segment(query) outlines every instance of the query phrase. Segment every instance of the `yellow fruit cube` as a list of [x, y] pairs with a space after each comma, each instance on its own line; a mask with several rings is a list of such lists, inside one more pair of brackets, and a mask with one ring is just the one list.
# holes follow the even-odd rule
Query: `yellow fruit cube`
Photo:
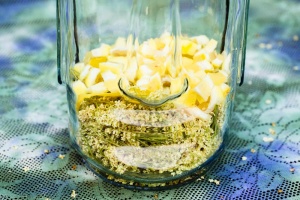
[[191, 73], [195, 73], [200, 70], [202, 69], [195, 63], [190, 64], [192, 65], [185, 66], [185, 69]]
[[215, 86], [216, 85], [220, 85], [226, 82], [227, 82], [228, 77], [227, 73], [222, 70], [218, 71], [220, 72], [214, 73], [208, 73], [208, 74], [213, 82]]
[[186, 71], [188, 70], [184, 69], [182, 71], [183, 76], [184, 76], [188, 79], [189, 87], [194, 88], [199, 83], [201, 79], [200, 79], [196, 76], [194, 72]]
[[205, 71], [204, 70], [200, 70], [196, 72], [195, 75], [199, 80], [202, 80], [206, 75]]
[[224, 70], [228, 75], [230, 72], [231, 58], [231, 54], [227, 54], [229, 55], [225, 56], [224, 63], [223, 61], [222, 68], [220, 69]]
[[141, 65], [138, 70], [138, 78], [140, 78], [144, 76], [151, 76], [155, 74], [155, 72], [152, 67], [151, 67], [147, 65]]
[[174, 78], [171, 80], [171, 84], [170, 88], [171, 94], [173, 94], [177, 93], [181, 91], [183, 87], [183, 79], [180, 77], [176, 78]]
[[168, 57], [164, 63], [165, 68], [166, 66], [166, 72], [164, 72], [172, 77], [176, 77], [177, 71], [176, 66], [175, 68], [173, 61], [172, 63], [172, 58], [170, 57]]
[[194, 106], [196, 105], [197, 95], [198, 97], [197, 93], [195, 93], [192, 89], [188, 89], [188, 91], [181, 96], [181, 97], [177, 99], [175, 103], [176, 103], [176, 105], [180, 107], [182, 106], [186, 106], [191, 107], [189, 106]]
[[204, 102], [204, 100], [191, 88], [189, 88], [187, 92], [186, 92], [179, 98], [175, 101], [175, 104], [180, 107], [185, 106], [183, 107], [189, 106], [187, 107], [194, 106], [199, 105], [199, 104]]
[[86, 65], [83, 69], [81, 73], [80, 72], [79, 80], [83, 81], [85, 79], [88, 74], [91, 67], [90, 65]]
[[213, 39], [210, 39], [212, 40], [208, 40], [210, 41], [205, 45], [204, 50], [209, 53], [213, 52], [216, 48], [217, 46], [217, 41]]
[[101, 62], [103, 63], [99, 63], [99, 68], [102, 72], [110, 70], [108, 71], [110, 71], [118, 75], [120, 75], [123, 67], [123, 65], [118, 63], [110, 62]]
[[157, 38], [156, 40], [155, 38], [156, 48], [158, 50], [160, 50], [164, 48], [165, 47], [165, 43], [159, 38]]
[[91, 57], [88, 63], [93, 67], [98, 68], [99, 64], [99, 63], [104, 62], [108, 61], [107, 60], [107, 58], [105, 57]]
[[111, 55], [116, 56], [126, 56], [127, 54], [127, 48], [126, 39], [122, 37], [118, 37], [116, 41], [112, 48], [111, 47], [110, 53]]
[[85, 79], [84, 80], [85, 85], [88, 87], [89, 87], [97, 83], [99, 78], [101, 77], [97, 77], [100, 75], [100, 70], [98, 68], [94, 68], [92, 67], [89, 72]]
[[151, 92], [152, 92], [162, 89], [162, 82], [161, 77], [159, 73], [158, 73], [154, 74], [154, 75], [150, 77], [149, 85], [148, 87]]
[[187, 57], [182, 57], [182, 64], [183, 68], [188, 68], [193, 65], [193, 61], [194, 63], [193, 59], [191, 59]]
[[98, 94], [104, 94], [108, 92], [108, 90], [105, 85], [104, 82], [99, 82], [101, 83], [98, 83], [89, 87], [87, 90], [89, 93]]
[[203, 35], [198, 35], [200, 36], [193, 37], [192, 40], [194, 41], [198, 44], [202, 45], [202, 46], [207, 44], [209, 42], [209, 38], [207, 36]]
[[72, 88], [76, 95], [78, 96], [78, 95], [86, 93], [87, 89], [86, 85], [81, 81], [79, 80], [75, 81], [72, 83]]
[[211, 115], [208, 114], [204, 112], [200, 109], [197, 107], [192, 107], [190, 108], [186, 108], [185, 110], [194, 118], [199, 118], [203, 120], [209, 120], [211, 116]]
[[218, 68], [222, 65], [223, 61], [222, 59], [221, 61], [221, 59], [217, 57], [218, 58], [215, 58], [212, 62], [213, 66], [216, 68]]
[[127, 48], [126, 46], [124, 47], [115, 47], [110, 50], [111, 55], [116, 56], [126, 56], [127, 54]]
[[154, 54], [155, 54], [156, 49], [154, 48], [156, 47], [150, 46], [148, 42], [144, 43], [140, 46], [140, 52], [144, 57], [152, 59]]
[[209, 53], [210, 60], [212, 63], [213, 60], [217, 58], [218, 54], [215, 50], [213, 52]]
[[79, 74], [82, 72], [85, 66], [84, 63], [80, 63], [82, 62], [78, 63], [75, 64], [73, 70], [74, 68], [75, 72], [77, 72]]
[[222, 91], [224, 96], [228, 96], [227, 95], [230, 91], [230, 87], [226, 84], [224, 83], [220, 85], [220, 87]]
[[106, 87], [111, 93], [115, 93], [119, 92], [118, 81], [119, 81], [119, 77], [110, 71], [109, 70], [102, 73], [101, 74], [104, 81], [104, 83]]
[[137, 74], [138, 67], [137, 62], [135, 58], [131, 59], [131, 61], [128, 67], [126, 68], [125, 73], [125, 77], [127, 77], [127, 79], [131, 82], [135, 82], [135, 81]]
[[111, 45], [103, 44], [99, 47], [101, 48], [92, 49], [94, 50], [91, 51], [92, 57], [107, 57], [109, 55], [111, 47], [109, 46]]
[[199, 69], [207, 71], [213, 71], [214, 69], [212, 65], [209, 61], [205, 60], [197, 62], [196, 61], [196, 65]]
[[209, 113], [213, 111], [216, 105], [218, 105], [225, 101], [225, 96], [224, 96], [222, 91], [220, 87], [221, 86], [216, 86], [212, 89], [211, 96], [208, 107], [207, 108], [205, 111], [207, 113]]
[[108, 56], [107, 59], [108, 62], [111, 62], [116, 63], [121, 65], [126, 66], [128, 61], [127, 57], [121, 56]]
[[210, 60], [210, 56], [209, 55], [206, 51], [202, 50], [198, 51], [196, 54], [195, 53], [193, 57], [194, 61], [197, 61]]
[[181, 41], [182, 53], [183, 55], [187, 55], [192, 56], [194, 55], [197, 49], [197, 44], [190, 40], [186, 39], [182, 39]]
[[112, 72], [109, 70], [102, 72], [101, 75], [104, 81], [104, 82], [109, 80], [113, 80], [117, 79], [117, 75], [116, 75]]
[[203, 98], [204, 101], [207, 101], [211, 94], [212, 90], [214, 86], [213, 82], [207, 74], [194, 89], [194, 90], [199, 96]]
[[136, 86], [138, 86], [140, 90], [148, 90], [151, 76], [146, 75], [142, 77], [136, 82]]

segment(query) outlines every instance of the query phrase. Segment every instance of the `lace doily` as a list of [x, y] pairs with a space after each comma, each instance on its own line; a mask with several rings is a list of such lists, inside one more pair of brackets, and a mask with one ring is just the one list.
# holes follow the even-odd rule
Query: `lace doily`
[[269, 0], [251, 0], [249, 23], [245, 81], [243, 86], [238, 88], [229, 136], [224, 153], [220, 156], [218, 161], [210, 168], [206, 176], [196, 182], [178, 189], [156, 192], [131, 191], [113, 186], [102, 181], [86, 168], [82, 160], [70, 146], [67, 128], [67, 110], [65, 88], [58, 85], [56, 78], [56, 40], [55, 1], [47, 0], [2, 0], [0, 6], [0, 148], [0, 199], [73, 199], [118, 199], [122, 200], [147, 199], [268, 199], [300, 199], [300, 40], [299, 19], [300, 1], [294, 0], [279, 1]]

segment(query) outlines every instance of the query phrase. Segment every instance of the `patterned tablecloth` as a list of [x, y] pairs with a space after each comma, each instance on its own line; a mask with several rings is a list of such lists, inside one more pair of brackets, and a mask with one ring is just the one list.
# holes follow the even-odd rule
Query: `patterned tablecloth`
[[[300, 0], [251, 0], [245, 82], [243, 86], [238, 88], [232, 123], [225, 151], [216, 163], [210, 169], [204, 179], [178, 189], [158, 192], [137, 192], [119, 188], [103, 182], [86, 168], [82, 160], [69, 144], [67, 125], [67, 112], [65, 88], [57, 84], [56, 67], [56, 49], [55, 0], [0, 0], [0, 199], [72, 199], [71, 195], [75, 193], [76, 199], [120, 199], [124, 200], [143, 199], [260, 199], [300, 199], [300, 39]], [[220, 181], [219, 185], [209, 181], [211, 179]]]

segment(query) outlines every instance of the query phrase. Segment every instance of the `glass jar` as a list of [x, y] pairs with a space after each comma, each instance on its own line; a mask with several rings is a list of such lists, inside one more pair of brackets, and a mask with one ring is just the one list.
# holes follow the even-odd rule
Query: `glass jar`
[[58, 72], [58, 82], [66, 84], [69, 110], [69, 130], [72, 143], [91, 170], [108, 182], [127, 188], [153, 190], [172, 188], [190, 182], [205, 171], [205, 166], [217, 157], [223, 147], [224, 136], [227, 131], [236, 85], [241, 85], [243, 81], [248, 11], [249, 0], [121, 0], [67, 0], [61, 1], [57, 0]]

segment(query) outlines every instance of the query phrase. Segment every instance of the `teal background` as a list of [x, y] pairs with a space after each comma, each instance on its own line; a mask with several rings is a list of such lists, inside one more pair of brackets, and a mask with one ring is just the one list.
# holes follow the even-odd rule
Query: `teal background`
[[[245, 79], [244, 86], [238, 87], [231, 127], [225, 151], [207, 173], [205, 179], [177, 189], [158, 192], [139, 192], [122, 189], [103, 182], [87, 169], [79, 156], [69, 145], [66, 96], [65, 88], [57, 83], [56, 64], [56, 49], [55, 0], [0, 0], [0, 199], [71, 199], [72, 190], [76, 191], [76, 199], [154, 199], [155, 194], [161, 199], [276, 199], [300, 200], [300, 194], [300, 39], [300, 0], [251, 0], [248, 33]], [[208, 179], [220, 180], [220, 185], [209, 182]], [[273, 138], [273, 142], [265, 142], [263, 137]], [[64, 159], [59, 158], [60, 153], [65, 155]], [[276, 134], [270, 134], [270, 127]], [[77, 166], [77, 170], [72, 170], [73, 165]], [[244, 155], [248, 160], [241, 160]], [[277, 123], [274, 128], [271, 123]], [[48, 155], [43, 150], [49, 150]], [[24, 170], [27, 166], [29, 171]], [[255, 153], [250, 152], [255, 149]], [[294, 172], [289, 171], [293, 168]]]

